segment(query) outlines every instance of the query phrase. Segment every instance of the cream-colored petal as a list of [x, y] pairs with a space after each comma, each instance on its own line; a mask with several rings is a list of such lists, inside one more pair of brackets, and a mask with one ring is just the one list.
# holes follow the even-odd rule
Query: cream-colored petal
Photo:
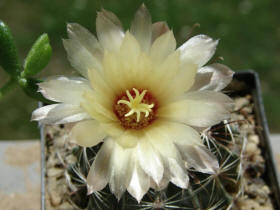
[[95, 91], [88, 91], [83, 95], [85, 99], [81, 104], [81, 106], [85, 111], [89, 113], [90, 116], [100, 122], [105, 123], [111, 123], [112, 121], [116, 121], [116, 117], [112, 109], [114, 97], [115, 97], [112, 91], [112, 90], [105, 81], [104, 78], [103, 74], [101, 72], [93, 71], [89, 71], [89, 78], [91, 86], [93, 87]]
[[[181, 158], [182, 156], [187, 163], [187, 164], [193, 167], [199, 171], [205, 173], [212, 173], [218, 168], [218, 163], [216, 157], [208, 150], [207, 150], [203, 144], [199, 134], [192, 128], [188, 126], [183, 124], [165, 121], [161, 121], [157, 129], [166, 135], [168, 135], [168, 138], [173, 141], [177, 150], [175, 152], [173, 149], [173, 154], [180, 150], [180, 155], [176, 154], [175, 158], [168, 158], [171, 156], [165, 155], [165, 166], [168, 162], [168, 166], [170, 175], [170, 180], [176, 185], [182, 188], [186, 188], [188, 185], [188, 177], [187, 172], [184, 168]], [[157, 136], [166, 143], [166, 140], [162, 136]], [[162, 152], [164, 153], [168, 154], [168, 152]], [[168, 147], [173, 148], [170, 146], [166, 146]], [[156, 135], [156, 132], [153, 134]]]
[[153, 68], [153, 64], [149, 58], [145, 53], [140, 53], [140, 50], [138, 42], [130, 33], [126, 33], [126, 35], [122, 44], [120, 52], [118, 54], [116, 53], [105, 52], [104, 59], [104, 72], [107, 84], [109, 84], [111, 88], [115, 93], [117, 95], [124, 92], [128, 89], [135, 88], [141, 88], [146, 87], [151, 84], [148, 80], [151, 76], [151, 72]]
[[44, 82], [39, 83], [39, 90], [44, 96], [46, 98], [50, 100], [58, 102], [62, 102], [72, 104], [79, 105], [83, 99], [82, 95], [85, 91], [90, 90], [90, 87], [88, 81], [82, 78], [71, 78], [63, 76], [54, 76], [56, 77], [51, 77], [47, 78]]
[[219, 166], [219, 164], [216, 157], [204, 146], [192, 146], [178, 145], [178, 148], [189, 166], [193, 167], [196, 170], [203, 173], [213, 174], [218, 170]]
[[172, 133], [175, 129], [168, 129], [172, 123], [162, 121], [160, 122], [148, 131], [146, 131], [149, 140], [153, 146], [161, 154], [161, 158], [164, 164], [164, 177], [159, 184], [155, 189], [162, 189], [162, 186], [166, 185], [167, 180], [182, 188], [187, 188], [189, 182], [189, 178], [186, 170], [184, 167], [184, 162], [181, 157], [181, 155], [178, 150], [176, 146], [174, 145], [174, 141], [173, 137], [176, 135], [180, 135], [180, 133]]
[[99, 41], [103, 47], [103, 48], [108, 50], [110, 51], [114, 51], [118, 50], [120, 46], [124, 36], [124, 33], [122, 27], [116, 22], [119, 22], [116, 17], [116, 16], [111, 14], [110, 12], [110, 16], [105, 10], [100, 11], [102, 12], [98, 12], [96, 22], [96, 26], [97, 36]]
[[101, 125], [100, 125], [108, 134], [110, 136], [114, 139], [116, 139], [120, 136], [125, 132], [125, 130], [120, 124], [117, 120], [116, 122], [105, 123], [101, 123]]
[[[124, 148], [131, 148], [136, 147], [138, 143], [141, 138], [141, 131], [127, 130], [125, 130], [119, 137], [115, 138], [116, 142], [121, 146]], [[139, 133], [140, 131], [140, 135]]]
[[166, 22], [160, 21], [162, 22], [156, 22], [152, 24], [152, 43], [160, 36], [169, 31], [169, 28]]
[[[119, 94], [120, 92], [125, 91], [127, 87], [126, 84], [126, 73], [126, 69], [122, 68], [122, 61], [120, 58], [119, 54], [117, 54], [106, 51], [104, 55], [103, 66], [104, 70], [104, 74], [106, 82], [110, 85], [110, 87], [114, 92], [115, 94]], [[130, 59], [125, 59], [128, 60]]]
[[185, 123], [192, 126], [203, 127], [208, 127], [218, 123], [225, 119], [229, 118], [229, 114], [225, 109], [225, 108], [221, 106], [214, 103], [201, 103], [198, 101], [192, 101], [184, 100], [184, 101], [172, 103], [162, 108], [159, 112], [158, 116], [161, 117], [166, 118], [173, 121], [183, 123]]
[[[120, 54], [122, 61], [126, 61], [127, 62], [123, 62], [123, 68], [125, 68], [127, 69], [136, 65], [137, 65], [138, 56], [140, 55], [141, 51], [140, 46], [138, 42], [134, 36], [131, 33], [127, 32], [122, 43], [120, 50]], [[133, 72], [133, 69], [129, 69], [130, 71], [126, 73], [131, 73], [132, 70]]]
[[76, 143], [81, 146], [86, 147], [91, 147], [96, 145], [103, 141], [103, 139], [107, 136], [106, 134], [100, 125], [96, 120], [85, 120], [87, 121], [82, 121], [77, 123], [72, 129], [70, 133], [70, 139], [71, 141]]
[[151, 59], [155, 62], [157, 62], [159, 63], [163, 61], [169, 55], [175, 51], [176, 47], [176, 41], [174, 35], [172, 31], [169, 31], [167, 32], [156, 39], [152, 45], [150, 52]]
[[[153, 72], [155, 68], [155, 65], [148, 55], [145, 53], [141, 53], [139, 57], [138, 62], [136, 66], [134, 66], [135, 70], [134, 69], [135, 74], [134, 75], [131, 79], [131, 82], [127, 80], [127, 84], [132, 85], [134, 85], [131, 87], [139, 88], [141, 88], [140, 89], [144, 87], [149, 89], [149, 86], [152, 85], [151, 80], [150, 80], [153, 76]], [[131, 83], [132, 81], [134, 83]], [[137, 85], [136, 87], [134, 86]], [[154, 77], [153, 79], [155, 79]]]
[[64, 47], [67, 51], [68, 59], [73, 67], [83, 76], [87, 78], [88, 76], [87, 74], [89, 69], [94, 69], [101, 70], [102, 66], [99, 60], [90, 52], [89, 52], [87, 48], [81, 44], [79, 40], [75, 39], [63, 39], [63, 43]]
[[117, 144], [115, 144], [112, 154], [112, 156], [110, 168], [110, 178], [109, 185], [112, 193], [116, 196], [119, 201], [121, 197], [126, 190], [126, 189], [129, 184], [131, 177], [131, 170], [129, 170], [130, 165], [129, 165], [132, 149], [124, 149], [120, 146]]
[[104, 72], [99, 72], [94, 69], [92, 69], [88, 71], [88, 75], [91, 86], [94, 90], [100, 94], [104, 95], [102, 96], [107, 96], [108, 99], [112, 99], [113, 95], [113, 91], [109, 84], [106, 82], [105, 77], [103, 73]]
[[104, 62], [104, 70], [106, 79], [111, 88], [115, 90], [116, 94], [118, 94], [123, 91], [129, 88], [133, 85], [137, 84], [135, 81], [136, 71], [138, 70], [137, 66], [142, 62], [139, 58], [141, 51], [139, 43], [131, 33], [127, 32], [124, 38], [118, 54], [109, 53], [105, 55]]
[[163, 178], [161, 179], [160, 183], [156, 184], [152, 178], [150, 178], [150, 185], [151, 185], [150, 187], [157, 191], [160, 191], [166, 189], [166, 188], [170, 182], [170, 175], [169, 166], [167, 165], [165, 165], [164, 168]]
[[87, 176], [88, 194], [92, 194], [92, 193], [103, 189], [107, 184], [109, 180], [109, 168], [111, 160], [112, 154], [115, 144], [113, 140], [111, 139], [106, 139], [100, 150], [98, 152], [93, 163]]
[[[181, 65], [181, 70], [173, 82], [176, 83], [181, 84], [184, 89], [184, 92], [188, 91], [192, 86], [193, 85], [195, 80], [195, 76], [197, 72], [197, 65], [193, 63], [185, 63], [183, 67]], [[181, 89], [178, 88], [178, 91], [182, 90]], [[185, 86], [184, 84], [185, 82]]]
[[144, 4], [142, 4], [136, 13], [133, 21], [131, 25], [130, 31], [136, 38], [140, 44], [141, 47], [144, 52], [148, 52], [150, 48], [151, 44], [152, 36], [152, 26], [151, 17], [149, 13], [149, 12]]
[[122, 26], [122, 24], [118, 18], [113, 12], [106, 10], [103, 8], [101, 10], [102, 15], [103, 15], [109, 20], [113, 23], [120, 28], [124, 28]]
[[213, 72], [210, 72], [200, 73], [199, 70], [203, 68], [203, 67], [199, 69], [196, 75], [195, 76], [195, 80], [192, 86], [189, 90], [190, 91], [197, 91], [201, 89], [202, 87], [206, 86], [210, 83], [211, 79], [212, 75], [213, 77]]
[[81, 103], [81, 107], [93, 118], [101, 122], [106, 123], [110, 123], [118, 120], [116, 116], [113, 111], [112, 106], [108, 105], [106, 101], [104, 101], [106, 97], [107, 96], [103, 96], [104, 98], [104, 100], [103, 101], [101, 96], [101, 99], [98, 94], [98, 92], [88, 91], [89, 92], [85, 92], [84, 96], [85, 100]]
[[221, 93], [214, 92], [208, 91], [207, 94], [203, 94], [203, 91], [196, 91], [185, 96], [185, 98], [160, 107], [158, 111], [158, 116], [164, 118], [177, 122], [185, 123], [188, 125], [199, 127], [208, 127], [218, 123], [223, 120], [228, 119], [230, 115], [229, 108], [231, 105], [229, 98]]
[[[154, 65], [152, 71], [150, 71], [149, 75], [145, 81], [147, 82], [147, 87], [157, 98], [159, 102], [163, 101], [167, 101], [165, 99], [169, 97], [166, 93], [170, 87], [171, 83], [178, 73], [180, 69], [179, 70], [180, 62], [180, 56], [179, 52], [175, 52], [171, 54], [162, 62], [160, 64]], [[160, 82], [160, 87], [159, 89], [158, 82], [159, 80]]]
[[170, 171], [170, 181], [177, 186], [181, 188], [187, 188], [189, 183], [189, 178], [187, 170], [185, 169], [183, 164], [178, 163], [178, 161], [174, 159], [170, 158], [171, 159], [168, 159]]
[[146, 131], [147, 138], [155, 150], [159, 152], [164, 158], [169, 158], [180, 159], [180, 157], [176, 147], [174, 145], [172, 140], [169, 136], [169, 131], [165, 129], [169, 129], [165, 126], [161, 126], [160, 123], [161, 125], [160, 121], [157, 126], [157, 124], [151, 125], [151, 128], [147, 129], [146, 129], [145, 133]]
[[153, 179], [157, 184], [160, 183], [161, 179], [162, 179], [163, 175], [164, 168], [162, 162], [160, 158], [160, 154], [153, 148], [152, 144], [145, 140], [146, 139], [141, 139], [138, 144], [137, 147], [137, 158], [139, 161], [141, 167], [149, 176], [153, 178]]
[[76, 40], [94, 56], [101, 64], [103, 57], [103, 50], [100, 44], [96, 38], [92, 33], [82, 26], [76, 23], [70, 23], [68, 24], [67, 25], [67, 29], [68, 35], [70, 39]]
[[189, 179], [187, 172], [184, 168], [184, 163], [179, 152], [177, 148], [172, 141], [174, 141], [173, 137], [176, 135], [180, 136], [180, 133], [172, 133], [175, 129], [168, 129], [172, 123], [162, 121], [158, 123], [160, 125], [154, 125], [154, 127], [145, 132], [149, 138], [149, 140], [153, 146], [161, 155], [162, 159], [164, 163], [164, 176], [169, 177], [170, 181], [176, 185], [182, 188], [187, 188]]
[[85, 110], [86, 114], [87, 112], [89, 116], [93, 119], [94, 119], [103, 124], [103, 123], [107, 124], [105, 123], [112, 123], [112, 120], [102, 113], [96, 111], [94, 106], [93, 108], [92, 105], [89, 103], [82, 103], [81, 106], [83, 110]]
[[132, 154], [130, 158], [130, 163], [131, 177], [130, 182], [128, 186], [127, 190], [138, 202], [139, 203], [144, 195], [146, 194], [149, 189], [150, 185], [150, 181], [149, 177], [144, 171], [141, 167], [137, 159], [137, 157], [136, 152], [132, 152]]
[[181, 52], [181, 59], [183, 63], [187, 62], [188, 63], [194, 63], [198, 65], [198, 67], [200, 67], [204, 65], [211, 59], [215, 52], [218, 44], [218, 40], [214, 40], [211, 38], [205, 35], [198, 35], [193, 37], [188, 40], [181, 46], [177, 49]]
[[50, 111], [60, 105], [61, 104], [51, 104], [53, 105], [49, 105], [38, 108], [32, 112], [31, 122], [32, 121], [41, 121], [45, 119]]
[[[226, 87], [232, 80], [232, 79], [234, 72], [228, 67], [222, 64], [215, 63], [210, 65], [203, 67], [198, 70], [198, 73], [196, 78], [196, 82], [194, 86], [194, 87], [191, 88], [194, 90], [207, 90], [220, 91]], [[209, 75], [210, 73], [211, 77], [208, 77], [208, 80], [201, 80], [201, 76], [203, 78], [204, 75]]]
[[220, 104], [224, 106], [228, 111], [232, 111], [234, 106], [234, 102], [231, 98], [224, 94], [220, 92], [213, 91], [207, 90], [202, 90], [200, 91], [195, 91], [185, 94], [185, 99], [190, 100], [194, 100], [204, 102], [211, 102]]
[[[159, 64], [154, 66], [152, 71], [148, 74], [151, 75], [146, 79], [147, 83], [147, 87], [154, 93], [161, 104], [167, 103], [176, 99], [187, 91], [193, 85], [195, 77], [197, 70], [197, 65], [193, 64], [186, 64], [182, 69], [180, 62], [180, 51], [176, 51], [171, 54], [163, 61]], [[158, 82], [160, 80], [160, 87], [159, 89]]]
[[190, 64], [185, 65], [185, 67], [184, 69], [180, 69], [176, 76], [171, 80], [169, 85], [168, 87], [164, 89], [165, 97], [165, 98], [163, 101], [166, 103], [178, 98], [180, 96], [189, 90], [192, 86], [194, 84], [196, 72], [197, 72], [197, 65], [189, 63]]
[[154, 66], [157, 68], [155, 69], [159, 75], [156, 77], [159, 77], [159, 80], [157, 81], [168, 80], [169, 78], [169, 82], [179, 73], [180, 69], [180, 53], [177, 51], [167, 56], [165, 60], [158, 65]]
[[165, 158], [164, 163], [164, 172], [163, 177], [159, 184], [156, 184], [152, 179], [150, 180], [151, 186], [151, 188], [155, 189], [157, 191], [165, 190], [168, 185], [170, 181], [171, 182], [175, 185], [181, 188], [187, 188], [189, 183], [189, 178], [188, 173], [186, 169], [183, 161], [180, 161], [180, 165], [177, 160], [170, 158]]
[[199, 133], [193, 128], [184, 124], [180, 123], [173, 122], [167, 121], [162, 121], [163, 127], [161, 127], [162, 130], [167, 133], [167, 134], [172, 141], [174, 143], [180, 145], [186, 145], [190, 146], [194, 145], [203, 146], [203, 142], [202, 141]]
[[34, 121], [38, 121], [43, 124], [61, 124], [80, 121], [86, 119], [90, 119], [90, 116], [81, 109], [78, 105], [62, 104], [55, 104], [51, 105], [48, 105], [37, 109], [33, 111], [31, 120]]

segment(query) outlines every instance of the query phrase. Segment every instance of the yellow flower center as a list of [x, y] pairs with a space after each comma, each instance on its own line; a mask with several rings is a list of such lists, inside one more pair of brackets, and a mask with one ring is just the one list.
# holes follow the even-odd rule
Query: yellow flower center
[[134, 88], [131, 89], [133, 90], [126, 90], [126, 94], [122, 94], [121, 96], [117, 98], [116, 103], [114, 106], [114, 110], [121, 123], [123, 127], [127, 128], [138, 129], [145, 127], [151, 123], [154, 120], [155, 116], [155, 99], [151, 96], [152, 95], [147, 93], [147, 90], [144, 90], [140, 93], [138, 89]]

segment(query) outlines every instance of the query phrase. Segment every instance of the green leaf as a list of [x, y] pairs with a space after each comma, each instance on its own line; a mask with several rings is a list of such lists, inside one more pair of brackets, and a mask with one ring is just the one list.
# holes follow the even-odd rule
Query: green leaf
[[52, 49], [49, 43], [49, 39], [47, 34], [42, 34], [36, 41], [33, 45], [28, 54], [25, 60], [24, 66], [24, 70], [21, 76], [24, 77], [29, 77], [34, 75], [38, 73], [43, 69], [46, 67], [49, 62], [52, 53]]
[[6, 72], [7, 72], [14, 78], [19, 75], [21, 67], [18, 60], [17, 49], [16, 49], [14, 40], [11, 32], [9, 28], [5, 23], [0, 20], [0, 64]]

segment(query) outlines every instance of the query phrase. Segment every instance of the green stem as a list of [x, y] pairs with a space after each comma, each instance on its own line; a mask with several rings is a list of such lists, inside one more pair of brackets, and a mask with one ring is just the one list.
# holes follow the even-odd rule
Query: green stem
[[16, 80], [11, 78], [0, 90], [0, 101], [4, 95], [8, 92], [15, 88], [17, 84]]

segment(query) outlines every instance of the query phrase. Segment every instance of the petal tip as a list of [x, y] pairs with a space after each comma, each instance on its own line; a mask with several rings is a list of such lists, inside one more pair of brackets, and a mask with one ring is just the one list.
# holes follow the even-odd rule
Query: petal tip
[[31, 119], [29, 120], [34, 121], [39, 121], [43, 119], [46, 114], [45, 115], [41, 113], [42, 111], [43, 106], [42, 108], [38, 108], [32, 112]]
[[92, 187], [94, 186], [87, 185], [87, 195], [90, 195], [95, 192], [94, 188]]
[[73, 38], [73, 35], [75, 30], [76, 28], [76, 31], [79, 26], [79, 24], [75, 23], [67, 23], [67, 27], [66, 25], [67, 29], [68, 37], [71, 38]]
[[34, 112], [37, 110], [33, 111], [31, 117], [30, 121], [37, 121], [37, 117]]
[[143, 10], [147, 10], [147, 8], [144, 2], [140, 5], [139, 9]]
[[67, 23], [67, 27], [66, 25], [67, 29], [67, 30], [71, 30], [73, 27], [73, 23]]
[[143, 17], [147, 18], [151, 20], [151, 18], [150, 13], [148, 9], [144, 3], [142, 3], [138, 10], [137, 9], [136, 16], [139, 15], [139, 17]]
[[141, 201], [144, 195], [145, 194], [141, 195], [140, 195], [135, 198], [137, 201], [139, 205]]

